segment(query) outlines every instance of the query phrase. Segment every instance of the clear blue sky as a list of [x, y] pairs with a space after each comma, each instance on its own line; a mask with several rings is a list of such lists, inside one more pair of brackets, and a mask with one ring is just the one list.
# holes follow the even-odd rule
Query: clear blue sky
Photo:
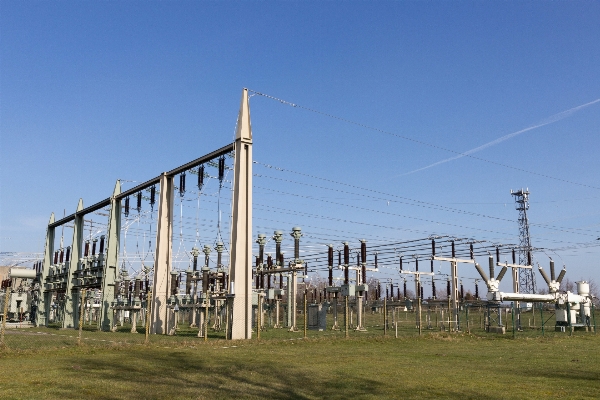
[[[250, 98], [256, 161], [369, 189], [426, 202], [497, 217], [502, 221], [364, 197], [359, 190], [355, 196], [257, 177], [255, 185], [421, 219], [415, 220], [255, 189], [256, 202], [371, 224], [393, 225], [414, 231], [383, 230], [364, 225], [290, 215], [256, 214], [282, 223], [255, 220], [255, 232], [302, 225], [311, 245], [368, 237], [369, 241], [418, 238], [437, 233], [509, 243], [518, 241], [517, 215], [509, 189], [528, 187], [531, 192], [532, 245], [554, 249], [593, 244], [600, 235], [600, 179], [600, 103], [595, 103], [473, 154], [493, 163], [465, 157], [407, 175], [407, 173], [457, 154], [477, 147], [514, 132], [546, 122], [551, 116], [600, 99], [600, 3], [594, 2], [140, 2], [0, 2], [0, 251], [41, 252], [49, 213], [73, 213], [81, 196], [86, 206], [109, 196], [117, 178], [142, 181], [231, 142], [242, 88], [247, 88], [380, 130], [437, 146], [428, 146], [257, 96]], [[570, 279], [599, 278], [599, 247], [557, 251], [569, 269]], [[346, 187], [293, 174], [273, 175], [341, 190]], [[255, 173], [269, 172], [256, 163]], [[535, 255], [546, 266], [545, 256]]]

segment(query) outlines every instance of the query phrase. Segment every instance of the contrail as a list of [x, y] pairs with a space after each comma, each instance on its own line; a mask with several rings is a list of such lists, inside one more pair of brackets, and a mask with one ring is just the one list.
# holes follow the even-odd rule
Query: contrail
[[480, 146], [457, 155], [434, 163], [418, 169], [399, 175], [400, 176], [405, 176], [437, 166], [472, 154], [500, 143], [511, 138], [526, 132], [532, 130], [557, 122], [570, 116], [582, 109], [596, 103], [600, 102], [600, 98], [590, 102], [570, 109], [556, 114], [544, 120], [537, 124], [515, 132], [506, 135]]

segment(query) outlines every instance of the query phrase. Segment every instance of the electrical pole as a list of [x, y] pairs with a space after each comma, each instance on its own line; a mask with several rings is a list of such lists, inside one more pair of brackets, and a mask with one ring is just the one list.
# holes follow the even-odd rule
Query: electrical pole
[[[511, 195], [515, 196], [515, 206], [517, 211], [519, 211], [519, 219], [518, 217], [520, 243], [519, 252], [519, 265], [531, 265], [531, 244], [527, 212], [529, 208], [529, 193], [528, 189], [516, 191], [511, 191]], [[535, 277], [533, 268], [529, 269], [519, 268], [518, 284], [520, 293], [528, 293], [532, 294], [536, 293], [536, 288]]]

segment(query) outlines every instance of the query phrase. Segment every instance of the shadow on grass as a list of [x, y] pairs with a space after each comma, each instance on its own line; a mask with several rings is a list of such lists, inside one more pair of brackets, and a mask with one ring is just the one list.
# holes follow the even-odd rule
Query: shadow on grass
[[[110, 382], [110, 387], [89, 394], [106, 398], [157, 398], [161, 397], [174, 398], [256, 398], [260, 397], [286, 399], [309, 398], [332, 398], [373, 396], [378, 397], [385, 396], [381, 389], [381, 383], [373, 379], [356, 377], [349, 379], [342, 379], [332, 376], [328, 380], [319, 375], [295, 368], [293, 360], [276, 360], [236, 359], [229, 354], [221, 353], [222, 357], [212, 357], [211, 361], [206, 354], [181, 350], [168, 352], [150, 348], [148, 351], [123, 351], [114, 358], [88, 357], [73, 360], [74, 366], [64, 366], [64, 374], [71, 375], [75, 372], [80, 379], [91, 382], [95, 381]], [[52, 392], [63, 398], [81, 398], [81, 389], [73, 382], [56, 388]]]

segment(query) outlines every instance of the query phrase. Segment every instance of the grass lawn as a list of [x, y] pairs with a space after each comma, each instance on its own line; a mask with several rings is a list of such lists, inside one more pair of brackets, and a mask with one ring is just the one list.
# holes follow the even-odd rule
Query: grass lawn
[[[115, 333], [86, 332], [83, 347], [74, 347], [75, 331], [55, 331], [54, 335], [29, 334], [28, 346], [0, 351], [0, 399], [71, 399], [94, 398], [121, 399], [196, 398], [200, 399], [233, 398], [434, 398], [488, 399], [539, 398], [598, 398], [600, 394], [600, 336], [589, 333], [567, 336], [536, 337], [482, 336], [428, 332], [421, 337], [394, 337], [354, 336], [350, 339], [328, 336], [305, 339], [227, 342], [219, 340], [204, 341], [181, 337], [153, 337], [150, 345], [142, 346], [143, 335]], [[7, 335], [7, 344], [16, 343], [16, 335]]]

